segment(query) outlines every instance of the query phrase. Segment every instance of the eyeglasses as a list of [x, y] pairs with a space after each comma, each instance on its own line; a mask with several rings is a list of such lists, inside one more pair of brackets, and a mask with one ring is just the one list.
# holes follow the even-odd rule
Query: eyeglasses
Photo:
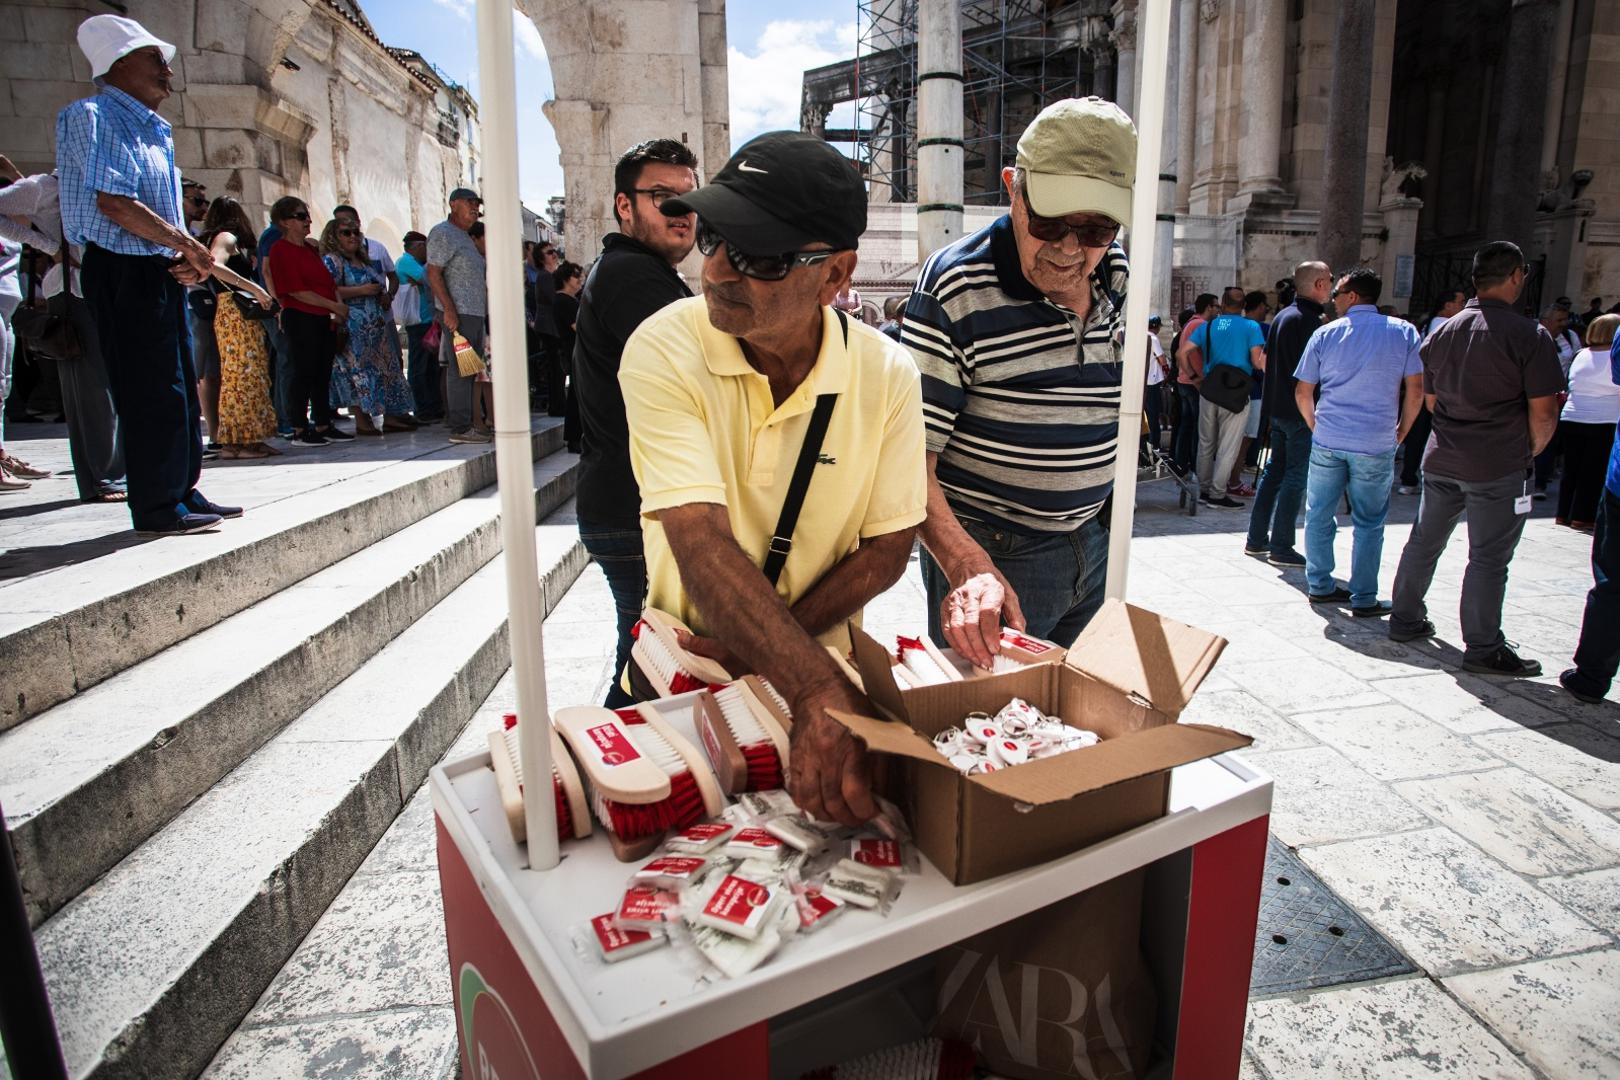
[[360, 230], [355, 228], [341, 228], [335, 231], [339, 237], [355, 237], [361, 235]]
[[304, 221], [311, 221], [311, 214], [307, 211], [298, 211], [286, 216], [289, 218]]
[[554, 257], [559, 253], [554, 249], [542, 249], [540, 255], [544, 258]]
[[186, 201], [198, 204], [205, 204], [207, 201], [207, 197], [196, 193], [186, 196]]
[[724, 244], [729, 264], [740, 274], [762, 281], [778, 281], [784, 279], [795, 266], [818, 264], [843, 249], [790, 252], [763, 256], [744, 253], [700, 220], [697, 230], [696, 245], [706, 258]]
[[661, 208], [664, 203], [672, 199], [678, 198], [685, 194], [662, 188], [642, 189], [630, 189], [637, 194], [645, 194], [656, 208]]
[[1073, 225], [1063, 218], [1051, 218], [1038, 215], [1034, 212], [1026, 190], [1019, 188], [1027, 216], [1027, 230], [1032, 237], [1047, 243], [1061, 243], [1069, 233], [1073, 233], [1082, 248], [1106, 248], [1116, 239], [1120, 230], [1120, 224], [1102, 225], [1092, 223]]

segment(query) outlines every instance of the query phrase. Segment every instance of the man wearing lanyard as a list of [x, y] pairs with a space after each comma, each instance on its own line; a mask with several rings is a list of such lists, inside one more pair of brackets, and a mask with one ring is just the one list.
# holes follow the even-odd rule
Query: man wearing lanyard
[[167, 536], [211, 529], [224, 517], [240, 517], [241, 508], [218, 506], [197, 492], [204, 447], [183, 286], [203, 281], [213, 272], [212, 254], [186, 231], [180, 204], [180, 176], [175, 164], [171, 125], [154, 111], [172, 92], [174, 46], [156, 38], [132, 19], [100, 14], [81, 23], [77, 37], [101, 92], [63, 108], [57, 119], [57, 163], [64, 230], [69, 243], [86, 245], [80, 280], [97, 325], [125, 447], [129, 506], [137, 533]]

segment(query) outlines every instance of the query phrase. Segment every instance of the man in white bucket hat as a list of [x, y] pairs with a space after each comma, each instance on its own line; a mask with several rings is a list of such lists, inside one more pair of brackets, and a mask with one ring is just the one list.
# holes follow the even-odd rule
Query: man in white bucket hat
[[81, 274], [83, 293], [97, 324], [125, 445], [129, 508], [137, 533], [169, 535], [212, 529], [224, 517], [241, 516], [240, 508], [216, 506], [197, 491], [203, 449], [184, 288], [213, 274], [212, 254], [186, 231], [171, 125], [154, 110], [172, 93], [174, 46], [154, 36], [133, 19], [101, 14], [81, 23], [77, 36], [100, 92], [63, 108], [57, 119], [57, 164], [65, 239], [84, 246]]

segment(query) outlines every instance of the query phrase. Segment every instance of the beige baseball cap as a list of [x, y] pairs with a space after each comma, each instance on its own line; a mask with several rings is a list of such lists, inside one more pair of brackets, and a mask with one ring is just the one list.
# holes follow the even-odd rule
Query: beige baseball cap
[[1138, 134], [1128, 115], [1114, 103], [1093, 97], [1064, 99], [1045, 108], [1027, 127], [1017, 145], [1016, 164], [1026, 172], [1026, 188], [1031, 208], [1041, 217], [1061, 217], [1082, 213], [1100, 213], [1123, 225], [1130, 222]]

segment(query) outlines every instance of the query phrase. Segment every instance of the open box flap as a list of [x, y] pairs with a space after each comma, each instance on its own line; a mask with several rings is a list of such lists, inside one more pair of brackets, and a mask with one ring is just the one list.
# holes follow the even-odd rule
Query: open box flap
[[996, 794], [1031, 805], [1045, 805], [1250, 745], [1253, 738], [1223, 728], [1194, 724], [1169, 724], [1104, 741], [1091, 747], [988, 774], [970, 777], [968, 781]]
[[851, 622], [848, 627], [852, 643], [855, 665], [861, 677], [867, 697], [893, 719], [910, 724], [910, 717], [891, 669], [892, 661], [889, 652], [862, 629]]
[[828, 715], [843, 725], [872, 751], [907, 757], [954, 771], [948, 760], [941, 755], [931, 742], [904, 723], [889, 721], [828, 709]]
[[1172, 718], [1179, 715], [1226, 645], [1226, 639], [1110, 597], [1067, 653], [1067, 665]]

